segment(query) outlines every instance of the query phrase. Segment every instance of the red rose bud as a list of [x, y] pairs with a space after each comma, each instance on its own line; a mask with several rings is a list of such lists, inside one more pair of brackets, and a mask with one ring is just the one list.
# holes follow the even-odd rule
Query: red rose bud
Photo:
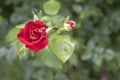
[[70, 31], [74, 30], [75, 26], [75, 22], [71, 20], [67, 19], [64, 24], [64, 26], [65, 30]]
[[48, 45], [48, 41], [47, 37], [46, 30], [48, 27], [48, 26], [44, 24], [44, 23], [39, 20], [33, 20], [35, 21], [30, 21], [26, 24], [24, 28], [21, 28], [17, 36], [18, 39], [24, 44], [26, 45], [24, 46], [30, 49], [30, 50], [36, 52], [43, 49], [44, 48]]

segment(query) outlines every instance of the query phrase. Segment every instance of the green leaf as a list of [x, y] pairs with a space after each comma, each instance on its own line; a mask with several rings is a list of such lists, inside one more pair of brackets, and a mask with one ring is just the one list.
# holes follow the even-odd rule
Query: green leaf
[[45, 2], [43, 6], [44, 11], [49, 15], [54, 15], [58, 13], [60, 9], [61, 6], [59, 2], [54, 0], [50, 0], [50, 1]]
[[19, 28], [24, 28], [26, 22], [22, 23], [24, 24], [20, 24], [15, 27]]
[[52, 18], [53, 24], [57, 26], [55, 27], [59, 27], [63, 26], [65, 19], [65, 17], [61, 15], [57, 15], [53, 17]]
[[94, 53], [93, 51], [94, 55], [93, 53], [91, 60], [92, 59], [94, 64], [98, 67], [100, 67], [103, 61], [105, 52], [104, 49], [105, 48], [99, 47], [95, 47], [94, 49]]
[[99, 53], [97, 53], [93, 55], [92, 59], [94, 64], [98, 66], [101, 66], [103, 59], [103, 55]]
[[37, 15], [39, 19], [40, 21], [42, 17], [42, 11], [40, 10]]
[[106, 49], [106, 53], [104, 55], [105, 60], [108, 61], [112, 61], [110, 60], [114, 59], [115, 55], [115, 52], [114, 51], [110, 49]]
[[16, 58], [17, 60], [17, 56], [16, 51], [14, 47], [12, 47], [8, 50], [8, 54], [6, 56], [7, 61], [10, 63], [12, 63]]
[[[39, 58], [35, 58], [34, 61], [32, 61], [31, 65], [34, 67], [43, 67], [44, 65], [40, 60]], [[35, 55], [36, 55], [36, 54], [35, 53]]]
[[70, 64], [75, 65], [77, 65], [77, 61], [78, 63], [77, 59], [77, 55], [75, 54], [73, 54], [70, 58], [69, 60]]
[[38, 53], [42, 62], [48, 66], [50, 67], [61, 68], [62, 68], [62, 63], [51, 51], [47, 48], [44, 49], [39, 52]]
[[0, 57], [2, 57], [6, 55], [8, 51], [5, 47], [1, 47], [0, 50]]
[[86, 50], [81, 56], [81, 59], [85, 61], [90, 60], [91, 59], [93, 54], [93, 50], [95, 47], [95, 45], [93, 41], [89, 41], [87, 45]]
[[28, 50], [25, 46], [25, 45], [21, 43], [21, 42], [17, 40], [14, 45], [15, 45], [17, 53], [19, 58], [21, 58], [27, 54], [28, 52]]
[[75, 44], [70, 37], [71, 36], [65, 35], [61, 35], [58, 34], [54, 35], [51, 39], [50, 41], [49, 39], [49, 45], [48, 45], [51, 51], [64, 63], [69, 59], [72, 54], [73, 53]]
[[73, 5], [73, 9], [77, 14], [78, 12], [78, 14], [82, 12], [82, 8], [81, 5]]
[[47, 16], [43, 16], [40, 20], [46, 24], [47, 26], [48, 24], [48, 27], [52, 26], [52, 21], [51, 17]]
[[54, 80], [54, 74], [52, 70], [47, 70], [45, 74], [45, 80]]
[[17, 40], [17, 35], [19, 31], [19, 28], [15, 27], [13, 29], [8, 32], [8, 34], [5, 39], [6, 42], [11, 42], [15, 40], [16, 38]]
[[48, 39], [50, 39], [52, 35], [53, 36], [55, 34], [58, 29], [57, 27], [51, 27], [47, 29], [47, 35]]
[[55, 77], [55, 80], [69, 80], [67, 76], [62, 73], [57, 73]]

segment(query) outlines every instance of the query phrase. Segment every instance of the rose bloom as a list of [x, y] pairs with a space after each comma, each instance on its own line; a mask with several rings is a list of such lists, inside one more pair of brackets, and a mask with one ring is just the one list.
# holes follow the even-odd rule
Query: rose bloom
[[17, 37], [25, 46], [26, 47], [30, 49], [32, 51], [36, 52], [43, 49], [44, 48], [48, 45], [48, 41], [46, 31], [46, 29], [49, 27], [43, 23], [39, 20], [34, 20], [36, 21], [30, 21], [26, 24], [24, 28], [21, 28], [17, 36]]

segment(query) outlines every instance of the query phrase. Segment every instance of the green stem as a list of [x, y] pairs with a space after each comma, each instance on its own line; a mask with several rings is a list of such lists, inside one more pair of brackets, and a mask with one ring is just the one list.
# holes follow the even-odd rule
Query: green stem
[[65, 28], [62, 28], [58, 29], [57, 33], [59, 34], [60, 33], [65, 30], [63, 29]]

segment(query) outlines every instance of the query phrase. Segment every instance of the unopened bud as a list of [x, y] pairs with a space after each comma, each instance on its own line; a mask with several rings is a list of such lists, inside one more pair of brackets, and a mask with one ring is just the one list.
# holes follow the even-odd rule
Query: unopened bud
[[67, 19], [65, 21], [64, 26], [65, 30], [70, 31], [74, 30], [75, 26], [76, 23], [72, 20], [68, 19], [70, 18], [68, 16]]

